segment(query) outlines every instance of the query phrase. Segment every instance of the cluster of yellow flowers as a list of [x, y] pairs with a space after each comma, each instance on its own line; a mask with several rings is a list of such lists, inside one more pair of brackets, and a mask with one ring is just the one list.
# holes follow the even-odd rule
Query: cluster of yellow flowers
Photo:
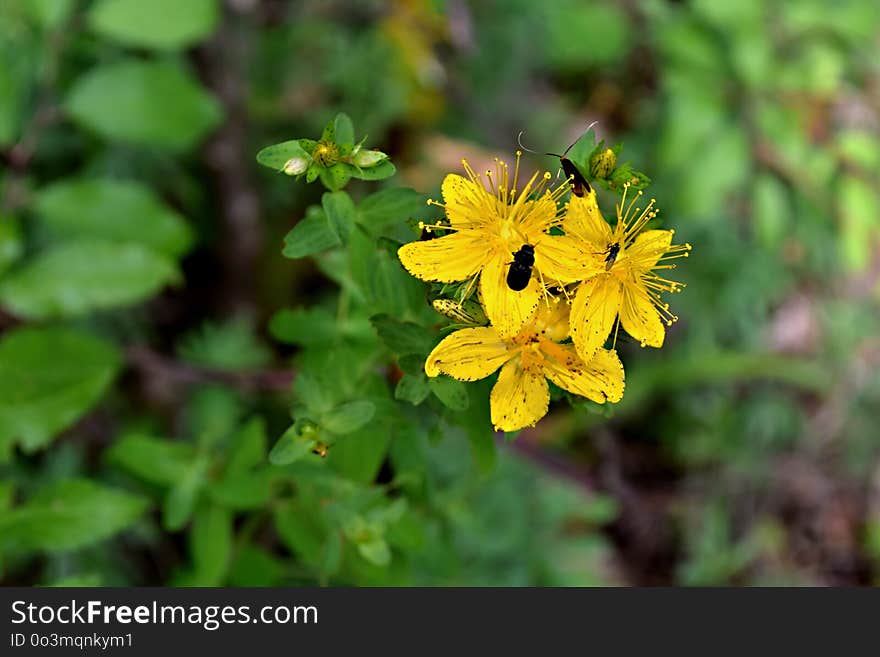
[[397, 254], [405, 268], [420, 280], [446, 283], [463, 282], [460, 302], [469, 297], [479, 281], [477, 294], [490, 325], [457, 330], [438, 343], [425, 362], [427, 376], [445, 374], [466, 382], [484, 378], [502, 368], [490, 397], [491, 419], [497, 430], [514, 431], [533, 425], [547, 413], [550, 396], [547, 379], [566, 390], [600, 403], [620, 401], [624, 390], [624, 369], [615, 350], [603, 348], [613, 330], [615, 339], [620, 326], [644, 346], [661, 347], [667, 326], [676, 320], [659, 293], [679, 291], [683, 286], [657, 273], [675, 266], [670, 259], [687, 256], [691, 245], [672, 245], [673, 230], [645, 230], [646, 224], [658, 214], [653, 199], [643, 204], [641, 192], [633, 194], [626, 187], [616, 209], [616, 222], [611, 226], [600, 213], [595, 190], [588, 184], [563, 203], [569, 183], [550, 189], [551, 173], [535, 173], [521, 189], [517, 189], [521, 152], [517, 152], [513, 176], [504, 162], [496, 160], [495, 170], [478, 176], [464, 160], [467, 178], [450, 173], [441, 185], [444, 202], [427, 201], [445, 209], [447, 223], [425, 227], [443, 236], [402, 245]]

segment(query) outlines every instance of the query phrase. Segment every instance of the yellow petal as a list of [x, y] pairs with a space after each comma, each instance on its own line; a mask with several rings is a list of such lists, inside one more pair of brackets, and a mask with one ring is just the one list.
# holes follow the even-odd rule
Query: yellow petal
[[444, 179], [441, 189], [447, 217], [453, 227], [462, 228], [479, 228], [494, 220], [498, 220], [495, 197], [489, 193], [480, 185], [459, 175], [449, 173]]
[[564, 231], [594, 245], [601, 247], [598, 251], [604, 250], [611, 241], [612, 235], [611, 228], [602, 216], [598, 206], [595, 189], [592, 189], [582, 197], [572, 196], [569, 202], [567, 213], [563, 223]]
[[513, 359], [502, 367], [497, 382], [490, 393], [491, 420], [496, 430], [515, 431], [536, 424], [547, 412], [549, 404], [549, 387], [541, 370], [535, 367], [523, 368], [520, 359]]
[[590, 361], [585, 362], [580, 358], [572, 345], [563, 345], [546, 343], [542, 350], [545, 357], [544, 374], [555, 384], [568, 391], [585, 397], [599, 403], [607, 401], [615, 403], [622, 399], [624, 388], [624, 370], [615, 350], [598, 349]]
[[605, 269], [603, 257], [594, 254], [594, 247], [571, 235], [550, 235], [544, 234], [535, 243], [535, 265], [547, 283], [554, 282], [572, 282], [585, 279]]
[[622, 285], [618, 279], [609, 275], [601, 274], [583, 282], [578, 288], [572, 306], [570, 321], [571, 336], [579, 354], [584, 360], [589, 360], [598, 348], [602, 347], [607, 339], [621, 305], [622, 293]]
[[433, 377], [443, 373], [463, 381], [473, 381], [487, 377], [500, 367], [509, 357], [507, 344], [499, 338], [497, 331], [490, 327], [479, 327], [456, 331], [442, 340], [432, 351], [425, 362], [425, 371], [427, 375]]
[[634, 268], [644, 271], [652, 269], [663, 255], [669, 250], [674, 232], [670, 230], [649, 230], [641, 233], [637, 236], [633, 244], [626, 249], [625, 256], [632, 264]]
[[484, 238], [473, 231], [461, 231], [435, 239], [404, 244], [397, 252], [402, 264], [414, 276], [424, 281], [453, 282], [465, 280], [477, 273], [485, 263], [488, 256]]
[[640, 342], [642, 346], [661, 347], [664, 341], [665, 333], [665, 328], [657, 310], [640, 281], [629, 281], [624, 285], [620, 313], [620, 319], [624, 330]]
[[507, 284], [507, 275], [512, 258], [512, 254], [495, 256], [483, 267], [480, 283], [480, 292], [486, 314], [493, 326], [502, 338], [510, 338], [516, 335], [533, 313], [539, 302], [541, 294], [541, 289], [534, 271], [527, 287], [521, 291], [512, 291]]

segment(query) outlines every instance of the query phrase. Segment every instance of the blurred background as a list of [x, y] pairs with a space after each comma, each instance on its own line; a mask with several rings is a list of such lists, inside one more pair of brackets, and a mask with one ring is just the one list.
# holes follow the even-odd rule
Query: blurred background
[[[2, 0], [0, 6], [0, 461], [0, 582], [5, 584], [262, 585], [872, 585], [880, 579], [880, 16], [870, 1], [554, 1]], [[313, 261], [282, 258], [283, 237], [324, 191], [259, 167], [253, 156], [266, 144], [317, 135], [340, 110], [352, 117], [358, 134], [390, 155], [400, 171], [393, 181], [437, 198], [443, 175], [514, 151], [518, 131], [533, 150], [559, 152], [595, 120], [599, 137], [624, 144], [621, 158], [650, 175], [664, 222], [695, 249], [676, 275], [689, 286], [670, 300], [679, 317], [661, 351], [618, 344], [627, 370], [627, 396], [606, 415], [556, 404], [546, 420], [481, 458], [461, 431], [439, 424], [409, 471], [410, 445], [396, 433], [370, 454], [281, 469], [266, 464], [266, 451], [290, 423], [292, 359], [322, 329], [309, 323], [294, 339], [272, 319], [280, 309], [319, 306], [336, 295], [336, 284]], [[372, 328], [355, 317], [338, 331], [355, 339]], [[358, 200], [379, 187], [358, 181], [348, 190]], [[529, 155], [532, 167], [554, 168], [554, 160]]]

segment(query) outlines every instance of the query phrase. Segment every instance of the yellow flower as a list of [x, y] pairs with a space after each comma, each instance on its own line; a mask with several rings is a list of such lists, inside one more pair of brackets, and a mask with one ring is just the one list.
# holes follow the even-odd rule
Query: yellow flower
[[589, 362], [583, 362], [571, 344], [560, 344], [568, 335], [569, 305], [563, 301], [554, 299], [546, 304], [542, 304], [528, 323], [513, 338], [504, 338], [494, 326], [463, 329], [448, 336], [437, 345], [425, 361], [425, 373], [432, 377], [443, 373], [463, 381], [472, 381], [484, 378], [501, 368], [499, 376], [490, 396], [491, 421], [497, 430], [514, 431], [533, 425], [547, 413], [550, 397], [547, 379], [564, 389], [600, 403], [620, 401], [624, 390], [624, 369], [615, 351], [598, 349]]
[[563, 225], [565, 232], [591, 245], [593, 274], [585, 279], [578, 287], [572, 303], [571, 318], [571, 336], [579, 354], [588, 359], [605, 343], [618, 317], [619, 324], [643, 346], [661, 347], [665, 336], [664, 324], [671, 325], [678, 318], [669, 311], [669, 305], [661, 300], [660, 292], [679, 292], [684, 285], [659, 276], [656, 271], [675, 268], [668, 260], [688, 256], [690, 244], [672, 245], [673, 230], [641, 230], [657, 213], [653, 198], [643, 209], [635, 206], [643, 192], [638, 193], [627, 205], [625, 188], [623, 197], [616, 208], [617, 222], [613, 229], [601, 216], [594, 192], [581, 198], [572, 197]]
[[[486, 171], [485, 177], [478, 175], [463, 161], [468, 178], [453, 174], [447, 175], [442, 184], [443, 203], [431, 200], [427, 203], [444, 207], [449, 225], [427, 226], [452, 232], [442, 237], [403, 245], [398, 252], [402, 264], [412, 275], [423, 280], [448, 283], [469, 280], [464, 296], [469, 295], [478, 278], [482, 303], [491, 322], [502, 337], [513, 337], [532, 315], [547, 285], [563, 282], [568, 283], [583, 279], [584, 247], [569, 236], [548, 234], [549, 229], [562, 223], [557, 201], [569, 188], [567, 181], [555, 189], [546, 189], [551, 176], [546, 172], [538, 183], [538, 172], [518, 191], [517, 186], [521, 153], [517, 152], [516, 166], [511, 181], [507, 164], [496, 159], [496, 172]], [[507, 276], [515, 253], [527, 245], [534, 247], [534, 264], [527, 286], [519, 292], [508, 287]]]

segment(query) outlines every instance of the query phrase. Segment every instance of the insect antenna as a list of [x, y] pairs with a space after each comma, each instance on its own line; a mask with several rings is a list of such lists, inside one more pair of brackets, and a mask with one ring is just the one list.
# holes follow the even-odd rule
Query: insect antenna
[[524, 131], [520, 131], [517, 137], [517, 142], [519, 146], [522, 150], [533, 154], [542, 155], [540, 152], [530, 149], [526, 147], [522, 144], [521, 137], [524, 133]]

